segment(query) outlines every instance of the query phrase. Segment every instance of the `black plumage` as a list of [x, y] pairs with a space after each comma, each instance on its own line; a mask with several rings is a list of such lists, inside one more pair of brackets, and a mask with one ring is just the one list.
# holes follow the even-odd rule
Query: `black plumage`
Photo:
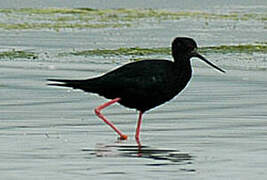
[[[196, 43], [193, 39], [185, 37], [177, 37], [172, 43], [172, 55], [175, 61], [154, 59], [148, 60], [143, 60], [127, 64], [96, 78], [92, 78], [81, 80], [47, 79], [51, 81], [61, 82], [59, 83], [53, 83], [48, 85], [64, 86], [82, 90], [86, 92], [96, 93], [109, 99], [120, 98], [115, 101], [124, 106], [136, 109], [140, 111], [140, 124], [141, 122], [141, 114], [152, 108], [153, 108], [170, 100], [185, 88], [191, 77], [192, 73], [190, 58], [193, 57], [198, 57], [213, 67], [222, 72], [224, 71], [211, 63], [198, 53]], [[139, 129], [138, 131], [138, 135], [137, 139], [139, 139]]]

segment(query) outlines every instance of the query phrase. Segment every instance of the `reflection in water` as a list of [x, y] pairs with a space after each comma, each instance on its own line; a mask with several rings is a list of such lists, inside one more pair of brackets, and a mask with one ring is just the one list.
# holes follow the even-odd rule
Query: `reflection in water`
[[103, 144], [96, 144], [96, 148], [94, 149], [82, 149], [82, 151], [90, 152], [90, 155], [93, 155], [99, 157], [126, 157], [143, 158], [147, 158], [156, 160], [155, 163], [151, 164], [146, 164], [152, 166], [171, 165], [172, 163], [177, 164], [177, 163], [181, 164], [192, 164], [193, 157], [186, 152], [181, 152], [177, 150], [164, 148], [155, 148], [148, 146], [139, 146], [135, 144], [122, 144], [116, 143], [114, 144], [107, 145]]

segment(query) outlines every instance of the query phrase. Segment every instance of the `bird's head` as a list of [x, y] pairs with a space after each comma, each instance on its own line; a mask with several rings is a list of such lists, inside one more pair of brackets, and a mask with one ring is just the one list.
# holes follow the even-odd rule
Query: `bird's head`
[[177, 37], [173, 40], [172, 45], [172, 54], [175, 60], [179, 61], [180, 60], [190, 60], [191, 57], [197, 57], [199, 58], [214, 68], [220, 71], [221, 72], [225, 73], [226, 72], [222, 69], [218, 67], [209, 61], [200, 54], [198, 53], [197, 48], [197, 44], [192, 38], [184, 37]]

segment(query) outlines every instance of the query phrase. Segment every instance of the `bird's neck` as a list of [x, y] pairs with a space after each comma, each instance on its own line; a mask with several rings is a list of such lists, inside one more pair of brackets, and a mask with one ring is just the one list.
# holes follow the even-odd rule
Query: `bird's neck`
[[176, 73], [175, 77], [177, 82], [180, 82], [176, 84], [177, 88], [176, 86], [177, 91], [181, 91], [188, 83], [191, 78], [192, 74], [192, 70], [190, 58], [181, 58], [177, 59], [174, 59], [174, 72]]
[[182, 69], [180, 70], [190, 68], [191, 70], [191, 66], [190, 57], [185, 56], [181, 55], [177, 55], [177, 54], [173, 56], [174, 60], [174, 63], [176, 67], [180, 69], [181, 67]]
[[175, 72], [178, 72], [177, 77], [184, 79], [186, 81], [190, 79], [192, 74], [192, 69], [191, 64], [190, 57], [178, 57], [180, 58], [174, 57], [174, 68], [176, 69]]

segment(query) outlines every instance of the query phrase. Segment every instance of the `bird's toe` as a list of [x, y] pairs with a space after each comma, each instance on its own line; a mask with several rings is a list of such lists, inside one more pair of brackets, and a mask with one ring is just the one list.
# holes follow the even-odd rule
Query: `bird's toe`
[[127, 140], [128, 136], [123, 134], [124, 135], [122, 135], [118, 138], [121, 140]]

